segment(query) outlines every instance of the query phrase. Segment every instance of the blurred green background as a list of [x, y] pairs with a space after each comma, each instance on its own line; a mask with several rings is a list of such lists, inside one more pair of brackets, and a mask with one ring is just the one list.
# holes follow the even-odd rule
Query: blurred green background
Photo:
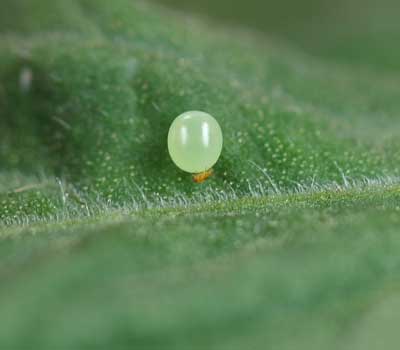
[[339, 0], [335, 1], [325, 0], [250, 0], [244, 1], [214, 0], [155, 0], [161, 3], [185, 11], [190, 11], [201, 15], [233, 24], [240, 23], [245, 26], [285, 40], [309, 53], [334, 61], [336, 60], [347, 63], [371, 65], [382, 68], [384, 66], [389, 69], [400, 69], [400, 23], [399, 19], [400, 11], [400, 2], [395, 0]]

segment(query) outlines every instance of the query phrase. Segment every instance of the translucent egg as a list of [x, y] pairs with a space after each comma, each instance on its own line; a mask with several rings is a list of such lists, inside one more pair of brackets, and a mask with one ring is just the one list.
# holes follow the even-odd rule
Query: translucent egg
[[216, 120], [209, 114], [199, 111], [188, 111], [178, 116], [173, 122], [170, 127], [168, 137], [168, 147], [169, 153], [174, 163], [182, 170], [191, 173], [199, 173], [204, 172], [212, 168], [217, 161], [222, 151], [223, 139], [221, 128]]

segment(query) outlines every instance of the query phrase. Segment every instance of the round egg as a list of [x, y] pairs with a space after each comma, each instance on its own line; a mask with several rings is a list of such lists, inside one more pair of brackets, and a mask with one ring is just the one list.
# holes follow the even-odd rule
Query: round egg
[[212, 168], [220, 156], [223, 144], [223, 138], [221, 129], [217, 121], [209, 114], [199, 111], [188, 111], [178, 116], [173, 122], [170, 127], [168, 135], [168, 148], [172, 161], [182, 170], [191, 173], [199, 173], [204, 172]]

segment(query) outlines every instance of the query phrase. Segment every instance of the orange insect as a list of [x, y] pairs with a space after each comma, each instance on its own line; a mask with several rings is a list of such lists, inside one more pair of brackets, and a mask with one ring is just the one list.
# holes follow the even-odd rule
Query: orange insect
[[193, 181], [197, 183], [202, 183], [206, 180], [211, 176], [213, 175], [213, 169], [209, 169], [209, 170], [200, 173], [194, 174], [193, 175]]

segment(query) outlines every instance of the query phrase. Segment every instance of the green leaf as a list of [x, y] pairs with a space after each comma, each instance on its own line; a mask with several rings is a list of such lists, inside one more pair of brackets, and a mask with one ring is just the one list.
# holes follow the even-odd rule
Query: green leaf
[[[397, 288], [400, 241], [398, 237], [399, 185], [400, 75], [395, 71], [399, 49], [387, 50], [391, 55], [357, 60], [353, 52], [371, 53], [378, 44], [371, 33], [352, 50], [340, 44], [340, 34], [323, 31], [314, 38], [320, 44], [324, 33], [335, 39], [327, 52], [316, 42], [305, 51], [288, 43], [229, 24], [221, 25], [154, 5], [126, 0], [16, 1], [6, 0], [0, 13], [0, 327], [0, 348], [66, 349], [77, 348], [191, 348], [224, 349], [256, 347], [283, 349], [334, 349], [369, 343], [362, 330], [372, 328], [390, 340], [396, 336], [385, 327], [386, 318], [381, 315], [387, 306], [379, 300]], [[200, 186], [174, 165], [167, 152], [167, 133], [172, 120], [187, 110], [203, 110], [217, 118], [224, 135], [224, 147], [213, 177]], [[292, 41], [296, 38], [277, 21], [271, 30]], [[373, 18], [380, 23], [390, 22], [392, 17], [385, 10]], [[381, 37], [382, 47], [388, 47], [395, 33]], [[298, 42], [305, 46], [308, 30], [304, 29]]]

